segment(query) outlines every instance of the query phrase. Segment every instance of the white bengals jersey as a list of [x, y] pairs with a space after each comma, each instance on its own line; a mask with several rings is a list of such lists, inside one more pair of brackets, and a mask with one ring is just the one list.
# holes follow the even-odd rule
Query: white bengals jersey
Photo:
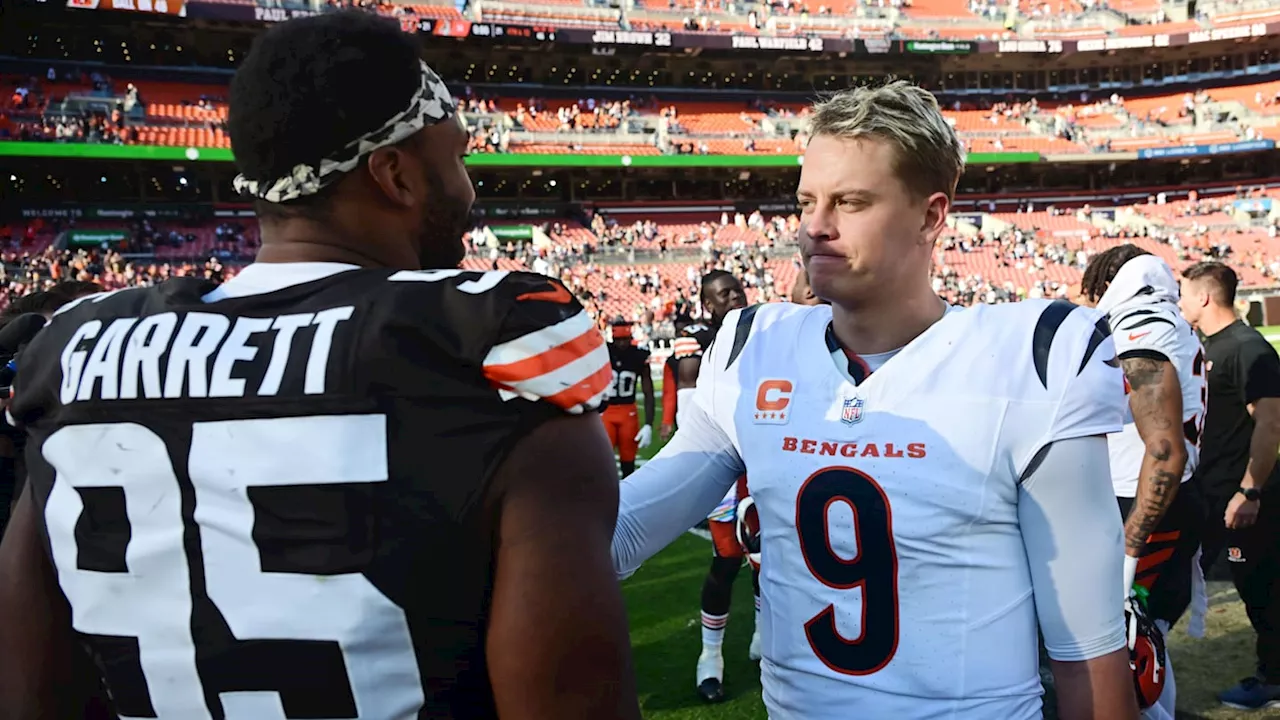
[[1031, 574], [1018, 515], [1019, 483], [1041, 450], [1056, 441], [1119, 431], [1124, 406], [1123, 381], [1102, 314], [1061, 301], [1030, 301], [951, 311], [855, 387], [824, 348], [831, 307], [767, 304], [730, 313], [702, 365], [699, 391], [713, 422], [722, 429], [743, 462], [760, 518], [764, 698], [772, 719], [945, 718], [949, 720], [1024, 720], [1041, 716], [1036, 614]]
[[[1203, 347], [1194, 331], [1171, 302], [1158, 302], [1138, 306], [1126, 304], [1114, 309], [1109, 316], [1116, 351], [1121, 359], [1143, 357], [1169, 360], [1176, 372], [1182, 395], [1182, 420], [1188, 459], [1182, 481], [1189, 480], [1198, 463], [1200, 435], [1203, 427], [1208, 393]], [[1112, 479], [1117, 497], [1135, 498], [1145, 447], [1134, 422], [1130, 408], [1126, 404], [1124, 429], [1108, 437]]]

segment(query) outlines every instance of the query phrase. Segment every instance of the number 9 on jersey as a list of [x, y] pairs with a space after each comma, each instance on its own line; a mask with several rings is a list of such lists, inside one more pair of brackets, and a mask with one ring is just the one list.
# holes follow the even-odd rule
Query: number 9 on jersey
[[[869, 675], [882, 669], [896, 653], [899, 633], [896, 548], [893, 537], [890, 506], [883, 489], [868, 475], [849, 467], [830, 467], [818, 471], [807, 479], [797, 494], [796, 525], [801, 553], [811, 574], [823, 585], [839, 591], [859, 590], [862, 598], [860, 636], [847, 639], [837, 627], [835, 603], [830, 604], [805, 624], [805, 635], [814, 653], [830, 670], [847, 675]], [[835, 504], [846, 504], [852, 512], [857, 552], [853, 558], [840, 557], [832, 547], [830, 513]]]

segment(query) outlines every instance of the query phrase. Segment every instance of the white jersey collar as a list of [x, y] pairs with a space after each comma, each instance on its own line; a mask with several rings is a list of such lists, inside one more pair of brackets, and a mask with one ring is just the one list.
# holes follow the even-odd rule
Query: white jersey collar
[[268, 263], [256, 262], [245, 267], [235, 276], [203, 297], [206, 304], [225, 299], [273, 292], [289, 287], [322, 279], [346, 271], [360, 269], [357, 265], [345, 263], [321, 262]]

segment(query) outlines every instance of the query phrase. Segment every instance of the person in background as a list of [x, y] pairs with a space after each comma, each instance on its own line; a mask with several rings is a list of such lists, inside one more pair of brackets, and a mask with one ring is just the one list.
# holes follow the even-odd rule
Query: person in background
[[[676, 429], [676, 420], [678, 407], [677, 376], [677, 370], [680, 359], [673, 350], [664, 363], [663, 384], [662, 420], [660, 427], [660, 437], [663, 442], [668, 441]], [[694, 324], [693, 318], [686, 314], [679, 314], [672, 319], [676, 338], [683, 337], [685, 329]]]
[[1200, 262], [1183, 271], [1180, 306], [1185, 318], [1203, 335], [1209, 390], [1199, 464], [1194, 479], [1204, 497], [1204, 520], [1201, 563], [1206, 576], [1225, 547], [1232, 578], [1256, 634], [1256, 673], [1218, 695], [1222, 704], [1241, 709], [1257, 709], [1280, 706], [1280, 494], [1271, 481], [1280, 447], [1280, 359], [1272, 346], [1257, 331], [1240, 320], [1234, 308], [1238, 278], [1234, 270], [1219, 262]]
[[[728, 489], [721, 501], [706, 517], [714, 553], [701, 592], [702, 647], [696, 666], [695, 680], [698, 696], [706, 702], [713, 703], [723, 701], [724, 663], [722, 649], [732, 598], [732, 589], [746, 555], [738, 540], [736, 511], [741, 497], [746, 495], [744, 478], [739, 477], [736, 485]], [[746, 293], [740, 281], [730, 273], [722, 270], [712, 270], [703, 276], [700, 283], [700, 297], [709, 324], [689, 325], [673, 343], [673, 353], [677, 360], [677, 419], [686, 417], [698, 379], [701, 375], [703, 357], [728, 313], [746, 307]], [[748, 654], [752, 661], [760, 659], [759, 607], [759, 567], [752, 567], [755, 624]]]
[[790, 297], [791, 302], [804, 305], [812, 305], [829, 304], [824, 300], [819, 298], [813, 294], [812, 289], [809, 283], [807, 273], [802, 264], [801, 265], [791, 292]]
[[[612, 380], [605, 398], [602, 418], [611, 443], [618, 453], [622, 478], [635, 471], [637, 451], [651, 444], [655, 402], [652, 377], [649, 367], [649, 352], [635, 345], [632, 336], [633, 325], [626, 321], [616, 321], [610, 324], [612, 336], [608, 349], [612, 371]], [[643, 424], [639, 419], [636, 399], [637, 389], [643, 390], [645, 415]]]
[[[1200, 428], [1203, 422], [1207, 388], [1204, 378], [1204, 351], [1196, 334], [1177, 309], [1178, 281], [1165, 261], [1132, 244], [1122, 244], [1093, 256], [1083, 274], [1083, 303], [1107, 314], [1121, 368], [1125, 375], [1129, 410], [1123, 430], [1108, 437], [1112, 483], [1125, 524], [1124, 591], [1127, 603], [1136, 583], [1150, 593], [1142, 604], [1159, 631], [1159, 642], [1151, 646], [1162, 672], [1151, 672], [1132, 655], [1144, 720], [1173, 720], [1176, 707], [1176, 688], [1172, 664], [1163, 649], [1163, 639], [1195, 597], [1197, 607], [1201, 606], [1198, 557], [1202, 513], [1191, 477], [1198, 461]], [[1130, 622], [1141, 623], [1141, 618], [1129, 615]]]

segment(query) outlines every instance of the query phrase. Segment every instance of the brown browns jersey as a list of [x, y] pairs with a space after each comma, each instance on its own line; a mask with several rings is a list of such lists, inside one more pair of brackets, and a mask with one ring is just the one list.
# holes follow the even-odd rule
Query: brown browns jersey
[[484, 501], [491, 479], [510, 449], [540, 422], [596, 408], [613, 379], [607, 352], [591, 320], [558, 281], [529, 273], [344, 269], [302, 279], [311, 264], [250, 266], [240, 278], [294, 277], [270, 291], [234, 294], [194, 278], [92, 296], [63, 308], [23, 353], [10, 412], [28, 432], [29, 481], [76, 632], [96, 660], [121, 716], [244, 719], [262, 717], [494, 718], [484, 644], [493, 572], [493, 521]]
[[619, 405], [632, 405], [636, 403], [636, 395], [643, 373], [649, 372], [649, 352], [633, 345], [622, 347], [612, 343], [608, 345], [612, 372], [612, 382], [610, 390], [606, 397], [606, 404], [610, 406]]

